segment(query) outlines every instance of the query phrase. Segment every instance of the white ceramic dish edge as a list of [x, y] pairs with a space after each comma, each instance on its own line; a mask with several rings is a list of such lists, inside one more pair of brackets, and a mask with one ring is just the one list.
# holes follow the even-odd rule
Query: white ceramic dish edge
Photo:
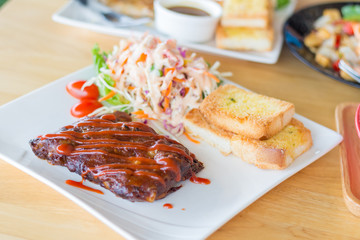
[[[291, 3], [285, 8], [276, 12], [275, 15], [275, 39], [273, 50], [269, 52], [234, 51], [216, 48], [215, 45], [215, 40], [203, 44], [199, 44], [186, 42], [179, 42], [180, 45], [187, 47], [191, 49], [213, 54], [235, 58], [250, 61], [268, 64], [274, 64], [278, 61], [281, 51], [283, 43], [282, 27], [286, 20], [294, 11], [296, 6], [297, 0], [291, 0]], [[101, 33], [111, 35], [123, 37], [141, 36], [145, 32], [157, 35], [164, 39], [168, 38], [154, 29], [152, 26], [142, 26], [130, 28], [115, 28], [105, 23], [101, 24], [95, 21], [100, 21], [97, 19], [91, 22], [87, 18], [83, 17], [88, 14], [78, 3], [73, 0], [69, 2], [52, 15], [52, 19], [56, 22], [67, 25], [82, 28]], [[82, 11], [84, 16], [80, 16]]]
[[[259, 192], [245, 202], [236, 204], [232, 207], [234, 211], [211, 227], [202, 227], [202, 233], [197, 237], [202, 239], [208, 236], [230, 219], [278, 184], [308, 165], [325, 154], [338, 144], [343, 138], [335, 132], [309, 120], [299, 115], [294, 116], [305, 123], [311, 123], [316, 130], [326, 131], [334, 137], [333, 141], [320, 153], [311, 155], [311, 159], [307, 159], [305, 164], [297, 164], [297, 166], [287, 171], [281, 172], [281, 176], [271, 183], [271, 185], [267, 186], [266, 190]], [[101, 212], [81, 199], [81, 196], [76, 196], [62, 188], [57, 184], [33, 171], [10, 157], [6, 154], [0, 152], [0, 156], [9, 163], [20, 169], [48, 185], [67, 197], [88, 211], [121, 235], [129, 239], [136, 239], [142, 237], [136, 236], [130, 231], [125, 230], [106, 218]], [[3, 109], [9, 106], [14, 105], [18, 102], [33, 96], [38, 92], [65, 81], [69, 81], [71, 79], [88, 72], [93, 68], [90, 66], [60, 79], [19, 98], [5, 105], [0, 108], [0, 115]], [[168, 196], [170, 200], [172, 196]], [[267, 174], [265, 170], [264, 174]], [[252, 166], [251, 168], [256, 168]]]

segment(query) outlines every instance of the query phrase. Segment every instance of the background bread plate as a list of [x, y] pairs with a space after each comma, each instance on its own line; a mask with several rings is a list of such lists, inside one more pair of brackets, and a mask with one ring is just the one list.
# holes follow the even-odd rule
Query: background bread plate
[[305, 46], [304, 41], [305, 36], [309, 34], [314, 27], [313, 26], [314, 22], [322, 15], [324, 9], [333, 8], [341, 9], [344, 5], [359, 4], [359, 2], [351, 1], [342, 1], [344, 2], [331, 3], [316, 5], [305, 8], [298, 11], [293, 14], [285, 23], [283, 28], [283, 32], [286, 44], [289, 48], [292, 54], [301, 61], [313, 69], [331, 78], [344, 83], [350, 85], [354, 87], [360, 88], [360, 83], [348, 81], [344, 79], [336, 72], [331, 68], [325, 68], [318, 64], [315, 60], [315, 54], [311, 52], [309, 48]]
[[[69, 179], [79, 181], [81, 177], [60, 166], [53, 166], [33, 156], [28, 144], [29, 139], [40, 134], [57, 130], [59, 126], [66, 125], [76, 120], [68, 114], [70, 107], [78, 101], [65, 92], [65, 85], [71, 81], [82, 79], [87, 79], [94, 76], [93, 65], [79, 71], [64, 77], [1, 107], [0, 114], [2, 121], [0, 128], [0, 157], [9, 163], [39, 180], [50, 186], [82, 207], [127, 239], [155, 239], [159, 240], [204, 239], [237, 214], [280, 183], [307, 166], [325, 154], [341, 142], [342, 138], [338, 133], [297, 114], [294, 117], [302, 122], [311, 131], [314, 146], [298, 158], [286, 170], [262, 170], [231, 155], [226, 157], [206, 143], [195, 144], [183, 137], [178, 139], [205, 164], [205, 168], [198, 176], [210, 179], [212, 184], [206, 185], [193, 184], [189, 181], [184, 182], [182, 188], [163, 199], [152, 203], [132, 203], [114, 196], [111, 192], [104, 191], [104, 196], [69, 186], [64, 182]], [[166, 203], [172, 203], [174, 209], [167, 209], [162, 206]], [[85, 182], [89, 186], [100, 190], [98, 185]], [[50, 98], [52, 101], [43, 101]]]
[[[52, 19], [59, 23], [82, 28], [101, 33], [106, 34], [124, 37], [137, 36], [141, 36], [145, 32], [165, 38], [169, 38], [168, 37], [160, 33], [154, 28], [152, 23], [147, 25], [125, 28], [116, 28], [89, 10], [85, 8], [75, 0], [72, 0], [52, 15]], [[290, 0], [290, 4], [282, 9], [275, 11], [274, 18], [274, 34], [275, 36], [273, 49], [268, 52], [242, 51], [237, 51], [222, 49], [216, 47], [215, 38], [211, 41], [200, 44], [187, 42], [178, 42], [183, 46], [187, 47], [194, 50], [245, 60], [269, 64], [275, 64], [279, 58], [283, 43], [282, 27], [287, 18], [293, 13], [296, 6], [297, 0]]]

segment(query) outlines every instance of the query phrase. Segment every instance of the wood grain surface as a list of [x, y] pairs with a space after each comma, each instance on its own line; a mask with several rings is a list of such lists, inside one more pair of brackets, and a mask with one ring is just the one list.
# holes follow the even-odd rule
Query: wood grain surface
[[[342, 196], [339, 151], [338, 147], [278, 186], [240, 213], [208, 238], [212, 240], [228, 239], [360, 239], [360, 218], [355, 217], [347, 210]], [[56, 23], [51, 20], [51, 15], [67, 2], [64, 0], [10, 0], [0, 10], [0, 106], [63, 76], [91, 64], [91, 49], [96, 42], [104, 49], [109, 49], [118, 42], [118, 38]], [[12, 166], [0, 160], [0, 239], [12, 240], [19, 239], [84, 239], [89, 240], [108, 239], [122, 239], [122, 237], [77, 205], [46, 185]], [[360, 102], [360, 90], [331, 79], [311, 69], [300, 62], [284, 47], [277, 65], [269, 65], [210, 55], [201, 53], [209, 62], [221, 61], [221, 71], [232, 71], [234, 75], [231, 80], [257, 92], [289, 101], [295, 104], [298, 113], [327, 127], [335, 130], [335, 106], [343, 102]], [[298, 0], [298, 9], [312, 4], [326, 2], [318, 0]]]

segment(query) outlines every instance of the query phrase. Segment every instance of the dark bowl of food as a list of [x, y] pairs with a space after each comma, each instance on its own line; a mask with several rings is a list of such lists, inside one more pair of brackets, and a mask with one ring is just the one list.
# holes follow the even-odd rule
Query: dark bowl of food
[[360, 88], [360, 84], [354, 80], [339, 68], [339, 62], [341, 58], [359, 65], [360, 61], [360, 2], [341, 2], [337, 3], [330, 3], [311, 6], [298, 11], [289, 18], [284, 25], [283, 31], [285, 41], [291, 52], [301, 61], [312, 68], [336, 80], [355, 87]]

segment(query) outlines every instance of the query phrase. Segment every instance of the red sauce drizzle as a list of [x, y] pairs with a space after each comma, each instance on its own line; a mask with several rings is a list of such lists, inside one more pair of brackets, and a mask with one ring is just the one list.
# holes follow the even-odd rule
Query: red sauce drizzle
[[164, 179], [159, 175], [158, 174], [146, 171], [143, 171], [139, 170], [135, 172], [134, 171], [134, 175], [142, 175], [147, 176], [153, 179], [158, 180], [161, 184], [165, 186], [166, 185]]
[[173, 208], [173, 205], [169, 203], [165, 203], [163, 206], [164, 208], [171, 209]]
[[193, 172], [192, 178], [191, 176], [190, 181], [196, 184], [199, 184], [208, 185], [212, 182], [208, 179], [204, 178], [196, 177], [194, 173]]
[[[156, 155], [157, 151], [169, 152], [178, 154], [182, 156], [192, 163], [195, 156], [187, 153], [181, 148], [174, 145], [159, 144], [158, 140], [162, 139], [166, 139], [171, 143], [177, 144], [177, 142], [154, 132], [151, 128], [142, 123], [136, 122], [111, 122], [116, 120], [115, 114], [107, 114], [98, 119], [88, 119], [79, 122], [73, 125], [66, 126], [63, 131], [53, 134], [48, 134], [41, 136], [41, 139], [55, 139], [67, 141], [71, 141], [75, 146], [67, 143], [63, 143], [57, 147], [57, 153], [68, 156], [91, 154], [105, 155], [118, 160], [118, 163], [109, 162], [98, 166], [90, 167], [81, 175], [84, 176], [90, 172], [92, 172], [95, 178], [108, 174], [122, 174], [143, 176], [159, 182], [160, 184], [165, 185], [165, 180], [161, 171], [170, 171], [175, 172], [175, 181], [181, 181], [181, 171], [179, 162], [175, 159], [160, 155]], [[145, 152], [145, 155], [127, 156], [120, 153], [124, 151], [130, 151]], [[197, 178], [193, 173], [192, 181], [197, 183], [206, 184], [210, 183], [208, 179]], [[67, 184], [86, 189], [89, 189], [80, 182], [75, 182], [68, 179]], [[83, 128], [88, 129], [84, 132], [77, 132], [72, 128]], [[127, 138], [132, 137], [131, 141]], [[141, 139], [140, 143], [137, 137]], [[124, 141], [121, 137], [125, 137]], [[105, 130], [98, 130], [102, 128]]]
[[101, 119], [107, 120], [114, 121], [116, 120], [116, 116], [113, 114], [106, 114], [102, 116]]
[[89, 191], [94, 192], [100, 194], [104, 194], [103, 192], [97, 189], [92, 188], [84, 185], [83, 182], [83, 181], [78, 182], [76, 181], [70, 180], [66, 180], [65, 183], [71, 186], [72, 186], [83, 189]]
[[64, 155], [68, 156], [71, 155], [71, 154], [74, 149], [74, 147], [72, 145], [68, 144], [62, 144], [58, 146], [57, 147], [56, 149], [58, 153]]

